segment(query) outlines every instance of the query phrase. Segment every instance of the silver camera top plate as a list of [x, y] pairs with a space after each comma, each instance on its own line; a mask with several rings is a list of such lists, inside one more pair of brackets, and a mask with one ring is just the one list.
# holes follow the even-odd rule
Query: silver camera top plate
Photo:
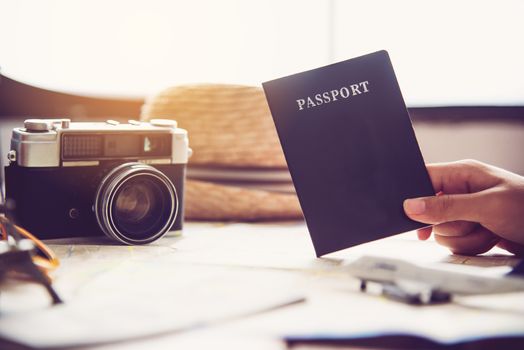
[[154, 119], [149, 122], [130, 121], [129, 123], [121, 123], [111, 120], [104, 122], [72, 122], [68, 119], [27, 119], [23, 128], [14, 128], [12, 135], [9, 156], [10, 161], [24, 167], [45, 167], [99, 165], [99, 159], [89, 159], [89, 161], [77, 161], [69, 162], [63, 160], [61, 155], [63, 136], [68, 134], [75, 135], [133, 135], [142, 134], [155, 135], [170, 134], [171, 149], [160, 157], [144, 157], [140, 154], [129, 154], [124, 157], [115, 156], [116, 159], [132, 159], [152, 164], [186, 164], [190, 153], [187, 131], [177, 127], [176, 120]]

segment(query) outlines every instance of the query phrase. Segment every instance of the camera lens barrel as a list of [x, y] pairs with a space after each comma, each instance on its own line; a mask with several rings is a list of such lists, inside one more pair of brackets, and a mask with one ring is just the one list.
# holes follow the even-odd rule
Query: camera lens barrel
[[110, 171], [103, 179], [98, 188], [95, 199], [94, 206], [95, 215], [101, 229], [107, 236], [125, 244], [132, 245], [150, 243], [160, 238], [170, 230], [174, 223], [178, 213], [179, 204], [176, 189], [170, 179], [160, 171], [151, 166], [140, 163], [133, 162], [123, 164]]

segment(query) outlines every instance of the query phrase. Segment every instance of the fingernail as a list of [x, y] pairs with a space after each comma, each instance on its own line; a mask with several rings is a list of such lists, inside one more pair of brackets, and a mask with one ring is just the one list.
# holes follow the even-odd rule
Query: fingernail
[[426, 208], [426, 204], [424, 200], [422, 199], [408, 199], [404, 201], [404, 209], [407, 215], [418, 215], [423, 214]]

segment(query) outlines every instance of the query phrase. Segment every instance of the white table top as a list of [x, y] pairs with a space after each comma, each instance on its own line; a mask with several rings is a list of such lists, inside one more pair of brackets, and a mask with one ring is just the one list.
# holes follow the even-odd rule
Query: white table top
[[[107, 240], [67, 242], [54, 242], [51, 246], [61, 259], [61, 266], [55, 273], [54, 285], [66, 302], [63, 307], [50, 307], [48, 298], [43, 289], [36, 285], [11, 283], [5, 286], [0, 297], [0, 333], [14, 328], [17, 335], [33, 346], [84, 342], [87, 349], [91, 341], [158, 333], [152, 336], [99, 346], [95, 349], [223, 348], [228, 349], [283, 349], [286, 344], [280, 339], [286, 335], [326, 332], [371, 332], [375, 330], [415, 331], [447, 339], [475, 333], [488, 334], [504, 331], [524, 333], [524, 293], [466, 298], [460, 302], [436, 306], [410, 306], [359, 292], [359, 283], [345, 271], [345, 265], [362, 255], [370, 255], [400, 258], [424, 264], [453, 264], [483, 267], [487, 273], [501, 270], [489, 267], [515, 265], [519, 260], [496, 249], [483, 257], [454, 256], [432, 241], [420, 242], [412, 232], [348, 249], [317, 259], [304, 224], [300, 222], [255, 224], [187, 223], [182, 237], [168, 236], [148, 246], [118, 246]], [[31, 335], [25, 333], [34, 325]], [[293, 305], [276, 307], [289, 302]]]

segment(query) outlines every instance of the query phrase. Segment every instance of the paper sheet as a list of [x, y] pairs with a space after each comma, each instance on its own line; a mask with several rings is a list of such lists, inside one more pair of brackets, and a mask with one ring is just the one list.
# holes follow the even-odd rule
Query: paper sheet
[[0, 318], [0, 336], [32, 347], [51, 347], [90, 344], [136, 338], [191, 328], [246, 315], [301, 301], [304, 295], [295, 285], [294, 278], [285, 272], [268, 272], [249, 269], [194, 266], [180, 266], [142, 261], [127, 261], [97, 276], [63, 295], [66, 301], [64, 305], [44, 307], [37, 311], [13, 312]]

